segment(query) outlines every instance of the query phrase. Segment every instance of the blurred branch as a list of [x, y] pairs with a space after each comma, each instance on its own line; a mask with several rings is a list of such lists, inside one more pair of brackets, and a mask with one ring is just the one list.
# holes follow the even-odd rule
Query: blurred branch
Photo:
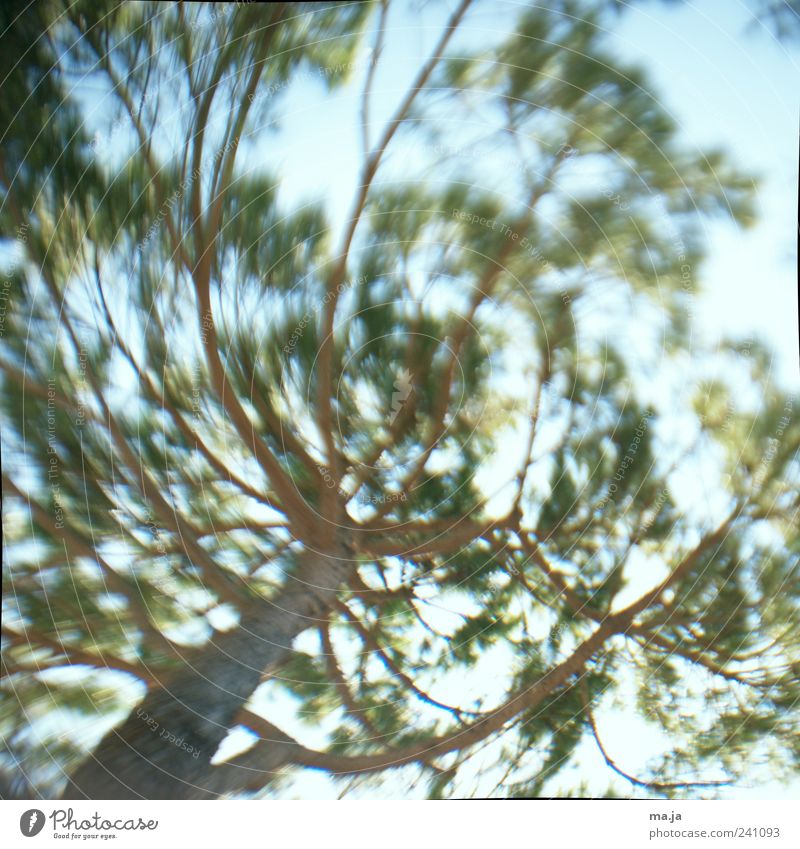
[[419, 557], [459, 550], [480, 538], [491, 530], [506, 526], [506, 517], [479, 523], [468, 522], [465, 518], [452, 521], [449, 527], [437, 532], [433, 538], [414, 542], [406, 533], [400, 539], [374, 538], [376, 536], [386, 536], [380, 529], [376, 529], [362, 541], [358, 534], [354, 535], [354, 542], [359, 550], [376, 557], [400, 556]]
[[242, 493], [273, 510], [279, 511], [278, 507], [268, 495], [256, 490], [240, 478], [213, 453], [200, 436], [197, 431], [192, 429], [183, 416], [168, 399], [166, 394], [161, 392], [149, 375], [143, 370], [117, 329], [105, 298], [97, 257], [95, 255], [95, 266], [96, 282], [107, 324], [112, 333], [112, 341], [120, 350], [133, 369], [141, 386], [147, 389], [151, 397], [160, 407], [168, 412], [185, 439], [197, 449], [221, 478], [234, 484]]
[[706, 652], [695, 651], [687, 646], [677, 644], [656, 633], [647, 630], [646, 626], [639, 626], [631, 629], [638, 642], [643, 648], [653, 650], [654, 645], [663, 651], [658, 653], [668, 656], [676, 655], [696, 665], [701, 666], [716, 675], [739, 684], [759, 690], [769, 689], [769, 684], [756, 682], [748, 679], [739, 674], [728, 670], [713, 661]]
[[[310, 518], [310, 514], [302, 500], [296, 497], [293, 487], [286, 477], [281, 467], [255, 433], [247, 415], [229, 385], [219, 357], [218, 345], [210, 301], [210, 254], [208, 249], [201, 251], [199, 264], [192, 263], [187, 256], [183, 239], [179, 238], [170, 215], [165, 220], [175, 249], [192, 275], [198, 297], [199, 333], [205, 349], [213, 384], [221, 401], [244, 444], [250, 447], [270, 480], [286, 510], [295, 522]], [[94, 49], [99, 61], [108, 74], [116, 92], [123, 102], [139, 136], [141, 147], [160, 201], [166, 202], [166, 194], [159, 176], [160, 170], [154, 160], [147, 144], [147, 139], [126, 87], [115, 71], [107, 54], [88, 33], [87, 39]], [[202, 153], [203, 134], [206, 120], [216, 86], [224, 66], [220, 59], [210, 86], [206, 92], [195, 124], [200, 127], [194, 141], [194, 167], [199, 168], [198, 154]], [[199, 192], [200, 181], [195, 179], [191, 202], [194, 209], [195, 226], [200, 227]], [[201, 562], [206, 559], [200, 554]]]
[[635, 616], [651, 607], [655, 603], [661, 601], [665, 591], [677, 583], [691, 571], [705, 553], [710, 549], [719, 545], [726, 538], [735, 519], [740, 514], [740, 509], [737, 505], [730, 515], [712, 533], [704, 535], [696, 547], [685, 557], [681, 561], [659, 585], [636, 600], [621, 611], [613, 615], [614, 620], [631, 622]]
[[341, 482], [342, 474], [334, 439], [331, 403], [332, 385], [334, 321], [340, 288], [345, 278], [349, 253], [356, 229], [363, 213], [369, 191], [382, 159], [394, 135], [405, 120], [419, 92], [423, 89], [470, 4], [472, 0], [462, 0], [449, 20], [430, 57], [420, 70], [411, 87], [365, 163], [361, 178], [361, 185], [357, 193], [339, 254], [338, 260], [328, 281], [318, 362], [317, 412], [318, 426], [325, 444], [329, 467], [332, 471], [336, 486], [323, 489], [323, 514], [330, 523], [337, 519], [338, 488]]
[[133, 664], [121, 658], [101, 653], [96, 654], [75, 646], [65, 645], [62, 641], [52, 638], [37, 630], [27, 626], [24, 633], [18, 633], [2, 626], [2, 636], [7, 638], [14, 646], [24, 646], [30, 649], [38, 646], [52, 650], [54, 654], [45, 667], [38, 664], [33, 668], [20, 667], [19, 671], [27, 671], [33, 673], [47, 669], [56, 668], [68, 665], [83, 665], [100, 669], [109, 669], [128, 673], [149, 684], [153, 684], [156, 680], [145, 665]]
[[32, 498], [22, 492], [4, 472], [2, 478], [4, 488], [21, 500], [27, 505], [33, 520], [54, 539], [60, 540], [64, 546], [67, 558], [84, 557], [96, 563], [100, 568], [111, 591], [121, 594], [126, 598], [131, 616], [142, 632], [144, 637], [159, 647], [170, 649], [172, 644], [151, 621], [148, 609], [135, 589], [105, 561], [103, 557], [91, 546], [66, 527], [59, 527], [46, 511]]
[[370, 97], [379, 58], [383, 47], [389, 4], [389, 0], [381, 0], [379, 20], [377, 26], [374, 44], [372, 49], [371, 60], [367, 73], [362, 96], [361, 118], [362, 124], [362, 152], [366, 163], [370, 153], [369, 138], [369, 113]]
[[[450, 356], [434, 395], [434, 408], [427, 431], [422, 440], [424, 448], [409, 474], [404, 477], [400, 485], [402, 493], [408, 496], [424, 471], [428, 461], [446, 430], [445, 418], [450, 406], [450, 398], [459, 355], [462, 348], [475, 329], [474, 319], [478, 308], [490, 296], [494, 286], [505, 270], [505, 263], [518, 245], [513, 239], [507, 238], [495, 256], [490, 258], [489, 265], [477, 283], [468, 311], [449, 336]], [[541, 183], [532, 190], [525, 209], [513, 223], [509, 231], [517, 234], [522, 232], [532, 217], [538, 203], [544, 195], [548, 186], [554, 179], [566, 156], [566, 148], [562, 148], [554, 157]], [[378, 511], [378, 516], [384, 516], [392, 506], [388, 501]]]
[[636, 786], [657, 791], [665, 791], [677, 789], [684, 789], [698, 787], [712, 787], [727, 786], [733, 783], [732, 780], [708, 781], [665, 782], [653, 781], [646, 781], [635, 777], [621, 769], [609, 755], [600, 738], [588, 697], [585, 686], [581, 686], [584, 704], [584, 711], [593, 736], [606, 764], [616, 773]]
[[421, 700], [433, 706], [449, 712], [460, 721], [463, 715], [478, 716], [482, 714], [447, 705], [433, 698], [419, 688], [411, 678], [394, 662], [380, 645], [377, 639], [358, 617], [351, 610], [344, 602], [336, 601], [335, 606], [353, 626], [364, 644], [370, 651], [376, 654], [388, 671]]
[[382, 736], [369, 719], [366, 708], [360, 706], [350, 687], [348, 682], [339, 666], [331, 638], [330, 632], [332, 617], [329, 615], [325, 623], [318, 630], [327, 671], [347, 712], [354, 719], [370, 734], [376, 739]]

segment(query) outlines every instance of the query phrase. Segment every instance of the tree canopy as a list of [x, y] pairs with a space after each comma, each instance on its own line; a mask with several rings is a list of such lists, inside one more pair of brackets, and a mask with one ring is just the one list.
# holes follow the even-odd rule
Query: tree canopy
[[[770, 351], [752, 338], [705, 351], [693, 334], [692, 303], [701, 285], [705, 222], [714, 217], [745, 227], [754, 220], [754, 178], [722, 151], [687, 146], [644, 69], [622, 61], [606, 43], [614, 3], [572, 0], [522, 8], [509, 33], [489, 48], [458, 41], [472, 4], [460, 1], [386, 121], [373, 90], [393, 29], [389, 3], [287, 4], [45, 3], [21, 17], [22, 2], [6, 8], [0, 226], [16, 250], [5, 279], [1, 346], [4, 542], [2, 763], [9, 792], [96, 798], [200, 798], [281, 793], [282, 783], [302, 769], [322, 770], [338, 782], [383, 781], [390, 790], [423, 780], [430, 795], [537, 796], [552, 793], [587, 738], [634, 795], [711, 795], [743, 775], [756, 752], [789, 774], [800, 766], [797, 535], [800, 427], [794, 400], [770, 379]], [[359, 176], [344, 217], [323, 197], [301, 200], [287, 194], [273, 145], [300, 78], [337, 95], [359, 83]], [[663, 756], [642, 775], [629, 775], [604, 743], [598, 708], [627, 694], [665, 741]], [[701, 471], [712, 483], [708, 503], [688, 503], [686, 487]], [[250, 731], [249, 749], [224, 754], [242, 728]]]

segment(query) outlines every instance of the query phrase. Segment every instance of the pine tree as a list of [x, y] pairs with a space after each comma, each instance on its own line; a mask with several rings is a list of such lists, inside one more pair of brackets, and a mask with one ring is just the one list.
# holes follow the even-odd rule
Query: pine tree
[[[540, 796], [591, 737], [608, 763], [640, 795], [694, 794], [741, 777], [753, 752], [769, 751], [778, 769], [798, 767], [797, 495], [800, 424], [791, 399], [769, 380], [770, 352], [753, 340], [732, 340], [719, 351], [702, 351], [692, 335], [691, 305], [702, 278], [703, 222], [714, 215], [745, 226], [753, 220], [754, 181], [719, 151], [691, 151], [642, 68], [624, 64], [605, 43], [613, 4], [569, 1], [524, 9], [511, 34], [489, 50], [451, 49], [471, 4], [462, 0], [386, 125], [370, 121], [376, 62], [364, 74], [362, 168], [348, 217], [337, 221], [324, 200], [287, 204], [269, 144], [297, 79], [315, 77], [331, 91], [351, 83], [366, 44], [378, 60], [392, 31], [387, 3], [234, 5], [48, 3], [24, 18], [7, 6], [12, 50], [5, 59], [1, 230], [18, 251], [6, 279], [0, 358], [4, 492], [3, 733], [10, 784], [73, 798], [201, 798], [279, 791], [278, 778], [309, 767], [342, 779], [421, 774], [434, 798], [456, 792], [484, 772], [498, 775], [495, 795]], [[597, 706], [633, 685], [643, 717], [666, 732], [670, 747], [644, 776], [627, 775], [604, 743]], [[289, 696], [297, 720], [324, 732], [325, 746], [305, 746], [269, 710]], [[709, 505], [690, 504], [679, 493], [701, 465], [714, 478]], [[259, 738], [248, 750], [212, 765], [220, 745], [241, 725]], [[62, 729], [89, 722], [104, 735], [94, 746]], [[502, 487], [495, 469], [510, 444], [515, 468]], [[490, 668], [493, 692], [473, 697], [464, 683], [484, 681]], [[107, 124], [97, 136], [86, 129], [96, 101]], [[407, 152], [416, 144], [426, 153], [418, 169]]]

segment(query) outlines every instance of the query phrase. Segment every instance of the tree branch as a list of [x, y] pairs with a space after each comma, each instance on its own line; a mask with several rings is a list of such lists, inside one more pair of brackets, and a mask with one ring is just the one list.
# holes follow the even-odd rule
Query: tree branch
[[472, 0], [462, 0], [449, 20], [429, 59], [420, 70], [411, 87], [366, 162], [362, 173], [361, 184], [356, 196], [337, 262], [328, 281], [318, 362], [319, 374], [316, 403], [318, 424], [326, 449], [328, 464], [333, 473], [336, 486], [323, 489], [323, 514], [329, 522], [336, 522], [338, 491], [342, 475], [332, 429], [331, 388], [333, 361], [333, 343], [334, 321], [340, 288], [345, 278], [348, 257], [355, 232], [365, 207], [369, 191], [382, 159], [393, 137], [406, 118], [411, 107], [419, 92], [423, 89]]
[[646, 781], [635, 777], [621, 769], [609, 755], [600, 738], [596, 724], [584, 686], [582, 688], [585, 714], [594, 739], [605, 762], [613, 771], [636, 786], [661, 792], [670, 790], [700, 787], [713, 787], [726, 786], [732, 784], [732, 780], [670, 782]]

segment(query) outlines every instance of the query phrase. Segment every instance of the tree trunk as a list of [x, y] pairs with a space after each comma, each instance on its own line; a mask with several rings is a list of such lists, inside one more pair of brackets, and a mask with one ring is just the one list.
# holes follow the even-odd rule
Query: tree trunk
[[195, 799], [217, 797], [225, 788], [208, 789], [209, 762], [234, 723], [235, 716], [259, 684], [264, 670], [287, 659], [294, 638], [317, 620], [331, 607], [339, 588], [353, 567], [346, 559], [308, 553], [302, 572], [303, 583], [296, 579], [271, 602], [266, 602], [243, 616], [239, 627], [208, 644], [163, 686], [153, 689], [125, 721], [106, 735], [89, 758], [72, 774], [62, 798], [67, 799]]

